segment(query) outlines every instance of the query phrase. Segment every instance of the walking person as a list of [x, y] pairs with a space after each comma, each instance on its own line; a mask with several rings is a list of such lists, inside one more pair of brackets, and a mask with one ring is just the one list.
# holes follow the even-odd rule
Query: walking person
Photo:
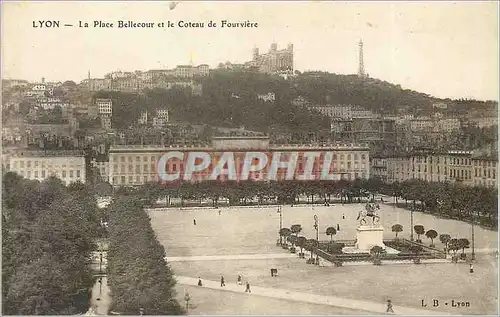
[[221, 287], [225, 286], [225, 283], [224, 278], [221, 274]]
[[249, 282], [247, 280], [246, 285], [245, 293], [246, 292], [251, 293], [250, 286]]
[[470, 273], [474, 273], [474, 270], [473, 265], [474, 264], [470, 263]]
[[393, 307], [392, 303], [390, 299], [388, 299], [387, 302], [387, 307], [386, 311], [387, 313], [389, 312], [394, 313], [393, 308], [391, 307]]
[[198, 224], [196, 223], [196, 219], [193, 219], [193, 225], [194, 225]]
[[199, 276], [198, 282], [198, 286], [202, 286], [202, 281], [200, 277]]
[[240, 275], [238, 275], [237, 280], [237, 285], [242, 285], [242, 276]]
[[342, 219], [345, 219], [345, 214], [343, 214]]
[[337, 231], [340, 231], [340, 226], [341, 225], [337, 224]]

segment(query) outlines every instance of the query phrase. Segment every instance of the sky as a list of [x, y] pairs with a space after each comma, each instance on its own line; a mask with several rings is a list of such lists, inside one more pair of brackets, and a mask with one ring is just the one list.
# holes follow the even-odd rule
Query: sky
[[[208, 64], [214, 68], [221, 62], [244, 62], [252, 59], [252, 49], [256, 46], [263, 52], [267, 52], [272, 42], [276, 42], [279, 49], [293, 42], [295, 69], [328, 71], [339, 74], [355, 74], [358, 67], [358, 41], [363, 39], [365, 70], [370, 76], [438, 97], [499, 100], [498, 2], [494, 1], [486, 2], [370, 2], [284, 1], [278, 2], [182, 1], [171, 11], [169, 1], [49, 2], [10, 2], [2, 2], [1, 23], [1, 38], [2, 78], [55, 81], [73, 80], [78, 82], [86, 78], [89, 70], [92, 78], [101, 78], [107, 73], [118, 70], [127, 71], [172, 68], [180, 64]], [[157, 23], [170, 21], [175, 24], [175, 28], [116, 28], [118, 20]], [[220, 20], [235, 22], [257, 22], [258, 28], [220, 28]], [[60, 20], [61, 28], [34, 28], [32, 24], [48, 20]], [[178, 28], [178, 21], [205, 22], [205, 28]], [[93, 28], [93, 21], [113, 22], [114, 28]], [[79, 21], [90, 23], [90, 28], [78, 28]], [[214, 28], [206, 27], [210, 19], [218, 25]], [[71, 23], [74, 27], [63, 27]]]

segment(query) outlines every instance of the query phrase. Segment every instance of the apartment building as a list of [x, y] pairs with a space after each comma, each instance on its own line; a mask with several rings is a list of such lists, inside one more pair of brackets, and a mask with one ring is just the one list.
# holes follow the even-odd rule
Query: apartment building
[[372, 159], [372, 170], [377, 170], [381, 178], [390, 183], [397, 181], [398, 182], [414, 179], [418, 179], [426, 181], [439, 182], [447, 181], [450, 182], [459, 182], [465, 185], [471, 186], [475, 185], [496, 186], [497, 162], [493, 159], [486, 159], [481, 157], [473, 158], [473, 152], [469, 151], [450, 151], [443, 153], [430, 151], [389, 157], [385, 158], [387, 166], [386, 170], [379, 168], [380, 162]]
[[86, 180], [86, 167], [84, 153], [73, 151], [35, 151], [21, 150], [10, 154], [9, 156], [7, 170], [14, 172], [25, 178], [32, 180], [37, 180], [42, 181], [52, 176], [59, 178], [67, 185], [78, 181], [84, 183]]
[[[209, 152], [216, 159], [224, 152], [233, 152], [235, 156], [235, 164], [239, 173], [243, 163], [245, 151], [257, 151], [264, 152], [270, 155], [274, 152], [281, 152], [284, 156], [292, 152], [300, 152], [296, 167], [297, 174], [303, 172], [305, 167], [304, 153], [311, 152], [322, 152], [320, 153], [332, 152], [332, 162], [330, 168], [330, 173], [335, 175], [338, 180], [342, 179], [353, 180], [357, 178], [367, 179], [370, 175], [369, 148], [365, 145], [343, 144], [334, 144], [326, 146], [299, 145], [295, 146], [275, 146], [269, 145], [268, 139], [261, 137], [220, 137], [213, 140], [212, 146], [173, 146], [169, 147], [155, 146], [111, 146], [109, 153], [109, 181], [114, 186], [132, 186], [141, 185], [147, 182], [158, 181], [157, 166], [159, 159], [168, 152], [176, 151], [181, 152]], [[186, 162], [182, 161], [170, 161], [165, 167], [168, 174], [183, 170]], [[201, 174], [192, 180], [201, 180], [206, 179], [207, 175]], [[314, 170], [321, 169], [320, 163], [315, 163]], [[322, 161], [318, 158], [317, 162]]]
[[476, 156], [472, 158], [472, 166], [473, 170], [472, 181], [473, 185], [477, 186], [496, 187], [498, 186], [498, 182], [497, 178], [498, 172], [498, 156], [482, 156]]

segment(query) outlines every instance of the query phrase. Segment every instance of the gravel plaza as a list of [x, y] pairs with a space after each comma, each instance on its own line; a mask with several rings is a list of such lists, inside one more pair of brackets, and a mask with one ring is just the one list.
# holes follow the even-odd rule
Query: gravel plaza
[[[497, 314], [497, 233], [477, 226], [475, 230], [476, 261], [474, 274], [469, 274], [469, 266], [465, 263], [407, 264], [362, 265], [337, 267], [312, 265], [276, 245], [279, 227], [279, 216], [276, 205], [259, 207], [201, 208], [158, 208], [149, 210], [152, 226], [166, 251], [168, 261], [180, 281], [177, 286], [179, 296], [183, 297], [184, 289], [192, 294], [192, 303], [196, 305], [189, 314], [277, 314], [291, 312], [298, 314], [338, 314], [385, 313], [385, 303], [389, 298], [393, 301], [395, 314], [423, 313], [427, 314]], [[301, 235], [311, 239], [316, 237], [313, 216], [317, 215], [319, 219], [319, 240], [330, 240], [325, 234], [326, 228], [341, 226], [333, 240], [352, 240], [356, 238], [357, 214], [363, 208], [363, 204], [343, 204], [337, 203], [329, 206], [282, 206], [283, 228], [299, 223], [302, 227]], [[448, 233], [453, 238], [466, 238], [471, 240], [471, 224], [437, 217], [414, 211], [414, 225], [421, 224], [426, 230], [435, 229], [439, 234]], [[410, 211], [381, 204], [381, 223], [384, 227], [384, 239], [395, 238], [390, 226], [397, 223], [404, 225], [399, 237], [409, 238]], [[227, 284], [235, 285], [238, 273], [255, 288], [260, 288], [270, 296], [258, 295], [255, 289], [250, 297], [246, 294], [236, 294], [239, 289], [219, 291], [190, 285], [192, 279], [200, 278], [207, 283], [218, 282], [223, 274]], [[270, 268], [277, 268], [280, 274], [274, 278], [269, 275]], [[273, 289], [284, 294], [281, 298], [269, 291]], [[470, 304], [466, 307], [452, 307], [461, 302]], [[443, 249], [439, 239], [435, 239], [436, 248]], [[421, 237], [424, 244], [429, 245], [431, 240]], [[432, 307], [433, 300], [438, 300], [440, 306]], [[283, 309], [275, 308], [283, 303]]]

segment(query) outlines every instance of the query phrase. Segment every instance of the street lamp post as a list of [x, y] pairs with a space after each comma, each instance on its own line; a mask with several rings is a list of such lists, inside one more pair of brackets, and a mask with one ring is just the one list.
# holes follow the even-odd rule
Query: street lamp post
[[187, 291], [184, 297], [184, 299], [186, 303], [186, 313], [188, 313], [189, 306], [190, 296], [188, 292]]
[[413, 225], [413, 206], [411, 210], [410, 221], [411, 222], [410, 225], [411, 234], [410, 239], [412, 241], [414, 241], [413, 230], [414, 232]]
[[475, 240], [474, 242], [475, 234], [475, 221], [474, 212], [472, 212], [472, 238], [471, 236], [472, 244], [472, 251], [471, 258], [474, 262], [475, 258]]
[[[280, 206], [278, 206], [278, 210], [277, 213], [279, 214], [280, 220], [280, 231], [281, 231], [282, 227], [283, 229], [282, 222], [282, 207]], [[282, 245], [282, 237], [281, 232], [280, 232], [279, 233], [280, 245]]]
[[102, 267], [103, 255], [101, 251], [100, 256], [100, 272], [102, 275]]
[[102, 277], [103, 276], [99, 277], [98, 284], [99, 282], [99, 297], [96, 299], [99, 301], [101, 300], [102, 290]]
[[320, 263], [319, 262], [319, 255], [318, 251], [319, 247], [319, 223], [318, 225], [319, 220], [317, 215], [314, 215], [314, 220], [315, 222], [314, 227], [316, 230], [316, 242], [317, 240], [316, 247], [316, 264]]

